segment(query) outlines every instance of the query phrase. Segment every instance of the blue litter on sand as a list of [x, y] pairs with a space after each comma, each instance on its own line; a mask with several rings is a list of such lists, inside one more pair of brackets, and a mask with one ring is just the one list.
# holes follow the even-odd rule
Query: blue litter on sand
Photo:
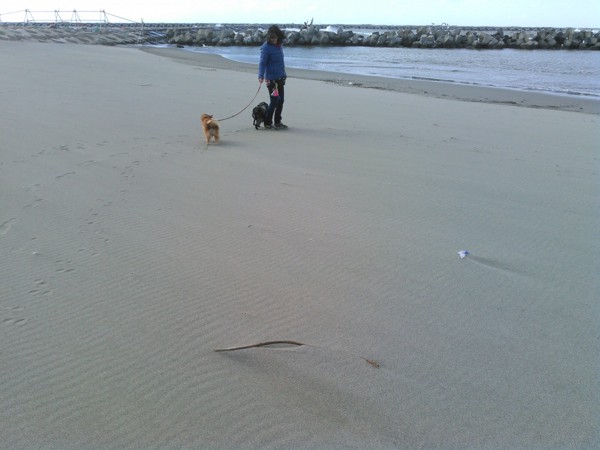
[[470, 252], [466, 250], [463, 250], [458, 252], [458, 256], [462, 259], [464, 259], [468, 254], [469, 256]]

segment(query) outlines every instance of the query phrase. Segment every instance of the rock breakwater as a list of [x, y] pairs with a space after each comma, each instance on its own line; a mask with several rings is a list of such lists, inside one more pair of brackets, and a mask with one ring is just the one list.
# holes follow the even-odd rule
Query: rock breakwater
[[[558, 29], [552, 28], [530, 29], [493, 29], [482, 27], [463, 28], [446, 26], [399, 26], [374, 29], [368, 26], [354, 26], [350, 30], [338, 25], [322, 27], [312, 25], [303, 27], [290, 24], [282, 26], [286, 29], [286, 46], [357, 46], [380, 47], [494, 49], [511, 48], [515, 49], [600, 50], [600, 32], [596, 30]], [[267, 26], [246, 24], [217, 25], [199, 24], [137, 24], [102, 26], [98, 25], [70, 26], [37, 23], [33, 25], [13, 25], [0, 23], [0, 40], [34, 40], [42, 42], [75, 43], [109, 45], [152, 44], [167, 44], [185, 46], [258, 46], [265, 42]]]
[[[300, 30], [286, 31], [286, 46], [359, 46], [382, 47], [437, 48], [501, 49], [507, 48], [533, 50], [542, 49], [600, 50], [600, 31], [564, 29], [513, 30], [507, 33], [502, 29], [491, 30], [487, 29], [468, 29], [444, 27], [411, 27], [382, 31], [375, 31], [368, 34], [331, 26], [321, 29], [316, 26], [311, 26]], [[260, 45], [266, 40], [266, 30], [253, 28], [241, 30], [230, 27], [199, 28], [194, 27], [168, 29], [164, 35], [168, 44], [195, 46], [253, 46]]]

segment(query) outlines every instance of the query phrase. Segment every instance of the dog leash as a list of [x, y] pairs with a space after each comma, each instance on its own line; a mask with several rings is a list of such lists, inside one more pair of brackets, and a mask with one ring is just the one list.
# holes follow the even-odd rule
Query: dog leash
[[235, 114], [231, 116], [221, 119], [216, 119], [219, 121], [224, 121], [232, 118], [235, 117], [240, 114], [248, 108], [254, 101], [258, 95], [259, 92], [262, 86], [262, 83], [259, 83], [259, 86], [254, 96], [250, 101], [242, 110]]

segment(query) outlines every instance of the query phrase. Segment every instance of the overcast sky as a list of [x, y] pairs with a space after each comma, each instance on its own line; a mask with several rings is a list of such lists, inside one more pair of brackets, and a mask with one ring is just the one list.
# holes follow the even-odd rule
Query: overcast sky
[[[302, 23], [314, 17], [314, 24], [368, 24], [391, 25], [423, 25], [447, 23], [451, 25], [476, 26], [573, 27], [600, 29], [600, 0], [362, 0], [151, 0], [131, 2], [119, 0], [0, 0], [0, 22], [18, 22], [32, 16], [37, 21], [53, 21], [57, 9], [62, 20], [71, 20], [75, 9], [82, 21], [104, 19], [100, 11], [105, 10], [110, 21], [117, 22], [113, 15], [134, 21], [156, 22], [207, 23]], [[30, 16], [25, 13], [26, 8], [32, 12]]]

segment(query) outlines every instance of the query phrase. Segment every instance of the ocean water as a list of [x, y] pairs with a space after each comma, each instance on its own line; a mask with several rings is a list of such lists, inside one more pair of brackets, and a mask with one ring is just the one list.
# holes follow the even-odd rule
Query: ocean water
[[[510, 49], [496, 50], [384, 48], [370, 47], [283, 47], [287, 67], [404, 79], [419, 79], [508, 88], [577, 96], [581, 95], [600, 98], [600, 51], [534, 50], [530, 51]], [[214, 53], [235, 61], [258, 64], [259, 47], [186, 47], [191, 51]]]

